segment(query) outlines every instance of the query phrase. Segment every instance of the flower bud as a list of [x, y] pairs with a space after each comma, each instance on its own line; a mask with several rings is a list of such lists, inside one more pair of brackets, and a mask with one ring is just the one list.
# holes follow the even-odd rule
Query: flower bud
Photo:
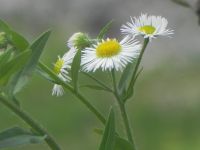
[[70, 48], [74, 47], [79, 50], [81, 50], [85, 49], [85, 48], [90, 46], [91, 44], [90, 37], [89, 39], [88, 35], [81, 32], [77, 32], [79, 33], [74, 33], [70, 38], [68, 41], [68, 47]]

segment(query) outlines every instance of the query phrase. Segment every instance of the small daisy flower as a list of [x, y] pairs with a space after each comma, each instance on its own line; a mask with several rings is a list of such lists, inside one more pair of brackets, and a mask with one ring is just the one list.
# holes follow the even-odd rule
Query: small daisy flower
[[104, 71], [108, 70], [110, 71], [113, 69], [122, 71], [123, 68], [130, 62], [139, 55], [139, 51], [141, 47], [137, 40], [136, 42], [134, 39], [127, 36], [123, 40], [119, 42], [115, 39], [111, 39], [103, 40], [102, 41], [95, 44], [91, 47], [85, 48], [83, 51], [81, 64], [82, 66], [82, 70], [87, 72], [91, 71], [95, 72], [98, 68], [100, 68]]
[[145, 37], [143, 38], [148, 38], [151, 40], [152, 38], [156, 38], [158, 36], [171, 36], [169, 35], [173, 34], [173, 30], [167, 29], [168, 22], [166, 18], [159, 16], [149, 16], [146, 14], [140, 14], [142, 15], [138, 18], [134, 17], [133, 19], [131, 16], [131, 22], [127, 22], [127, 24], [126, 25], [122, 25], [121, 30], [121, 32], [125, 34], [137, 36], [138, 35], [142, 35]]
[[85, 48], [85, 47], [89, 47], [91, 43], [89, 38], [88, 35], [81, 32], [76, 32], [78, 33], [74, 33], [69, 39], [67, 43], [67, 45], [70, 49], [71, 48], [73, 47], [79, 50], [81, 50]]
[[[72, 47], [69, 51], [64, 54], [62, 58], [59, 55], [58, 58], [55, 64], [54, 63], [54, 67], [53, 70], [55, 74], [57, 74], [60, 79], [66, 82], [68, 82], [72, 79], [68, 76], [68, 72], [71, 68], [70, 64], [71, 64], [75, 55], [77, 50], [73, 48]], [[64, 91], [63, 87], [61, 85], [55, 84], [53, 87], [52, 91], [52, 95], [61, 96], [63, 95]]]

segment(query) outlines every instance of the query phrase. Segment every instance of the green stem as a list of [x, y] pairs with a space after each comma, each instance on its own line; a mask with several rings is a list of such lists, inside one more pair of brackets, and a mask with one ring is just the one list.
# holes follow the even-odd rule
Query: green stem
[[112, 74], [113, 84], [115, 90], [114, 94], [118, 102], [120, 109], [124, 124], [126, 132], [129, 142], [131, 142], [133, 145], [135, 147], [133, 138], [131, 130], [130, 125], [126, 111], [125, 106], [123, 102], [120, 98], [119, 93], [117, 87], [116, 79], [114, 70], [112, 70]]
[[136, 63], [136, 65], [131, 79], [128, 89], [128, 94], [131, 89], [132, 89], [131, 86], [134, 85], [135, 80], [136, 82], [135, 77], [136, 79], [138, 69], [142, 59], [144, 53], [147, 46], [149, 42], [149, 38], [148, 38], [144, 39], [144, 41], [143, 46], [138, 59]]
[[23, 120], [36, 131], [40, 134], [42, 135], [46, 135], [48, 137], [45, 140], [49, 147], [53, 150], [61, 150], [61, 149], [57, 143], [55, 141], [51, 135], [49, 135], [49, 133], [34, 120], [24, 111], [19, 108], [16, 104], [11, 103], [11, 101], [10, 100], [6, 100], [3, 96], [0, 96], [0, 102], [3, 104], [12, 111], [19, 117]]
[[41, 69], [49, 75], [56, 81], [59, 81], [59, 84], [66, 88], [68, 90], [76, 96], [90, 111], [95, 114], [98, 119], [104, 124], [106, 123], [106, 119], [103, 116], [89, 101], [80, 93], [74, 90], [72, 86], [71, 88], [71, 86], [67, 84], [63, 81], [53, 72], [45, 65], [41, 62], [38, 63], [40, 64], [38, 64]]

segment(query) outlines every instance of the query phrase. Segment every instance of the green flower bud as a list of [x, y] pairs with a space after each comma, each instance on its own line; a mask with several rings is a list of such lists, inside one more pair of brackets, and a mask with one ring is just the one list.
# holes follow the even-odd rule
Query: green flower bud
[[0, 32], [0, 49], [5, 48], [6, 48], [8, 44], [8, 40], [5, 32]]
[[68, 46], [69, 48], [74, 47], [78, 49], [78, 50], [82, 50], [87, 47], [90, 47], [91, 43], [90, 39], [88, 35], [81, 32], [77, 32], [79, 33], [74, 33], [70, 38], [68, 41]]

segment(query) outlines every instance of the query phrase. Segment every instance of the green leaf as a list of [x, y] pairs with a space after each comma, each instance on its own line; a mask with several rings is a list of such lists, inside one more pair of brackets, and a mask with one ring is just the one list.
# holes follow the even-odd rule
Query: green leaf
[[30, 57], [28, 62], [24, 68], [18, 76], [19, 77], [15, 84], [13, 82], [13, 87], [10, 88], [11, 91], [12, 89], [12, 93], [15, 94], [21, 90], [28, 82], [32, 75], [38, 63], [38, 62], [43, 50], [50, 35], [51, 31], [48, 31], [44, 33], [30, 46], [30, 48], [32, 51], [32, 53]]
[[103, 39], [106, 33], [107, 33], [111, 26], [113, 22], [113, 20], [112, 20], [108, 22], [101, 30], [97, 37], [97, 39]]
[[28, 41], [21, 35], [18, 33], [12, 30], [7, 24], [8, 23], [6, 23], [2, 20], [0, 20], [0, 30], [5, 32], [8, 38], [11, 43], [12, 44], [19, 50], [23, 51], [27, 49], [29, 45]]
[[0, 68], [9, 61], [12, 53], [12, 49], [9, 49], [7, 50], [0, 55]]
[[23, 129], [18, 127], [12, 127], [14, 128], [10, 128], [0, 133], [0, 149], [12, 147], [23, 145], [32, 144], [37, 144], [43, 142], [45, 140], [46, 136], [39, 136]]
[[121, 97], [125, 97], [124, 96], [126, 93], [127, 83], [130, 78], [132, 70], [134, 70], [131, 68], [134, 68], [132, 64], [128, 64], [126, 68], [124, 70], [122, 74], [118, 85], [118, 89]]
[[25, 51], [19, 54], [12, 59], [8, 62], [2, 66], [1, 65], [0, 72], [0, 83], [4, 83], [7, 82], [7, 81], [10, 77], [11, 76], [15, 73], [19, 71], [19, 70], [23, 68], [27, 61], [30, 55], [31, 51], [30, 50], [26, 50], [28, 51]]
[[81, 85], [80, 88], [89, 88], [95, 90], [101, 90], [106, 91], [108, 90], [103, 87], [96, 85]]
[[134, 150], [134, 146], [126, 140], [120, 137], [116, 136], [116, 140], [114, 150]]
[[0, 18], [0, 30], [6, 32], [4, 33], [9, 33], [10, 31], [10, 27], [6, 24], [8, 23], [6, 23], [2, 20]]
[[[114, 150], [134, 150], [134, 146], [128, 141], [127, 140], [122, 138], [117, 135], [119, 134], [115, 134], [115, 143]], [[103, 135], [103, 130], [98, 128], [96, 128], [95, 127], [94, 132], [100, 135]]]
[[23, 51], [27, 49], [29, 45], [28, 41], [27, 41], [23, 36], [16, 32], [11, 30], [10, 33], [10, 40], [13, 45], [19, 50]]
[[182, 6], [190, 8], [188, 7], [191, 7], [189, 3], [187, 1], [183, 0], [171, 0], [174, 2]]
[[78, 79], [80, 67], [81, 59], [81, 50], [79, 50], [76, 54], [73, 60], [71, 68], [72, 80], [73, 86], [76, 91], [78, 88]]
[[136, 76], [133, 83], [130, 87], [130, 90], [129, 88], [126, 94], [126, 97], [124, 99], [125, 103], [131, 96], [132, 98], [132, 96], [134, 92], [134, 87], [139, 76], [143, 69], [144, 68], [141, 68], [136, 75]]
[[113, 109], [111, 108], [110, 112], [105, 128], [104, 132], [100, 146], [99, 150], [114, 150], [115, 140], [115, 118]]

